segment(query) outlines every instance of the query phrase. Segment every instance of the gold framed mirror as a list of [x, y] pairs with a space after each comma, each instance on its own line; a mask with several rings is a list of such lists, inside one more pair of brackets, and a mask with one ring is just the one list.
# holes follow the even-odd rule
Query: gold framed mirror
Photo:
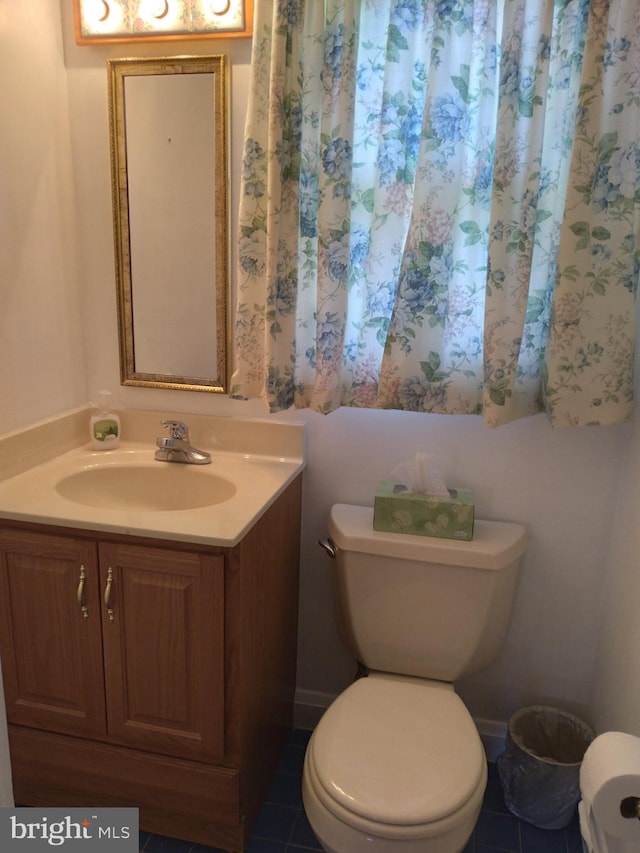
[[127, 385], [227, 393], [229, 354], [228, 139], [228, 75], [225, 55], [163, 58], [127, 58], [107, 60], [115, 251], [121, 383]]

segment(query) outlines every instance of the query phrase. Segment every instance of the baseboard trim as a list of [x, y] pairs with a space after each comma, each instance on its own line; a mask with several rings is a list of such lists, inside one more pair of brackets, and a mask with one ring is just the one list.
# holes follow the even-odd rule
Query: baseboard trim
[[[336, 697], [335, 695], [316, 691], [298, 689], [295, 694], [294, 717], [294, 723], [296, 728], [311, 730], [316, 726], [325, 711]], [[507, 723], [479, 718], [474, 718], [477, 727], [489, 762], [493, 762], [504, 751], [507, 728]]]
[[295, 728], [311, 730], [315, 728], [325, 711], [337, 696], [331, 694], [308, 690], [296, 689], [294, 700], [294, 724]]
[[488, 761], [493, 763], [497, 758], [505, 749], [505, 743], [507, 731], [507, 723], [479, 718], [474, 718], [477, 727], [486, 752]]

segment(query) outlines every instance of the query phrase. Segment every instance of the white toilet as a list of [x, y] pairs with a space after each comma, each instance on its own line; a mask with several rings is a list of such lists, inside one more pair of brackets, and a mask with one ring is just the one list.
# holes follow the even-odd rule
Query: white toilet
[[519, 524], [476, 521], [473, 541], [466, 542], [373, 531], [373, 509], [337, 504], [331, 510], [327, 548], [334, 557], [334, 580], [339, 622], [346, 645], [369, 674], [355, 681], [326, 711], [308, 743], [303, 776], [303, 798], [306, 814], [321, 845], [330, 853], [460, 853], [471, 835], [480, 810], [487, 779], [485, 754], [475, 724], [452, 684], [460, 677], [485, 666], [496, 654], [507, 628], [520, 559], [526, 544], [525, 529]]

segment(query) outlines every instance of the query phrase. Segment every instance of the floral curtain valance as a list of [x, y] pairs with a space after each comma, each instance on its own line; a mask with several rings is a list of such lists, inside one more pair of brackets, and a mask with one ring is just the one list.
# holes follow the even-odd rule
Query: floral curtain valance
[[240, 215], [239, 286], [233, 395], [265, 397], [272, 411], [296, 405], [327, 412], [341, 405], [482, 414], [491, 426], [545, 409], [554, 425], [610, 423], [626, 419], [631, 413], [635, 293], [639, 270], [640, 198], [640, 0], [425, 0], [261, 0], [256, 11], [251, 90], [245, 137]]

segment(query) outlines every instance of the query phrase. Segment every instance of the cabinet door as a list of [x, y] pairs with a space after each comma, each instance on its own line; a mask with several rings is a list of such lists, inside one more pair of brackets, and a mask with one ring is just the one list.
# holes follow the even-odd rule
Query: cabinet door
[[100, 564], [104, 588], [103, 637], [106, 683], [108, 730], [110, 738], [127, 745], [165, 754], [211, 760], [223, 758], [224, 749], [224, 557], [120, 544], [100, 543]]
[[70, 734], [104, 736], [106, 730], [101, 631], [101, 613], [96, 543], [86, 540], [4, 528], [0, 528], [0, 644], [7, 714], [9, 722]]

